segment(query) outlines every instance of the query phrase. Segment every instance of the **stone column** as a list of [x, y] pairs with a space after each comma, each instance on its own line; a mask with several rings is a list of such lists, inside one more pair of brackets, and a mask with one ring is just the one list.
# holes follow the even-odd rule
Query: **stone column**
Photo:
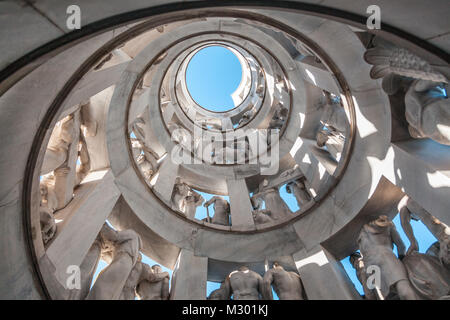
[[173, 272], [170, 299], [173, 300], [206, 300], [207, 271], [208, 259], [205, 257], [196, 257], [193, 252], [185, 249], [181, 249], [180, 253]]
[[309, 300], [350, 300], [361, 299], [353, 284], [343, 268], [342, 264], [333, 257], [327, 250], [320, 246], [318, 246], [308, 252], [304, 249], [293, 254], [294, 261], [297, 269], [302, 279], [306, 294]]
[[227, 183], [229, 199], [230, 203], [231, 221], [232, 228], [235, 230], [240, 229], [254, 229], [254, 223], [252, 213], [252, 207], [247, 186], [245, 180], [241, 179], [239, 180], [228, 180]]

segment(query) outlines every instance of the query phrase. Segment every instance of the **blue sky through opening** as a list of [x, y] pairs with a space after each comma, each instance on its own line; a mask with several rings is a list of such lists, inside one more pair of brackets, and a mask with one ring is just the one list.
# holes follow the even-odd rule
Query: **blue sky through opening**
[[220, 112], [229, 110], [235, 107], [231, 94], [236, 90], [240, 83], [242, 76], [242, 70], [241, 65], [236, 55], [226, 48], [219, 46], [211, 46], [200, 50], [193, 56], [186, 70], [186, 81], [189, 92], [193, 99], [201, 106], [212, 111]]

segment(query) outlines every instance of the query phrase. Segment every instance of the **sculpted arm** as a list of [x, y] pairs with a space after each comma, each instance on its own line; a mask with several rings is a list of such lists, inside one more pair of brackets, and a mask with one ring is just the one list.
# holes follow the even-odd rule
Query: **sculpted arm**
[[152, 282], [157, 282], [161, 281], [165, 279], [169, 279], [169, 275], [168, 272], [154, 273], [148, 265], [145, 265], [144, 271], [145, 270], [144, 278], [148, 281], [154, 283]]
[[408, 208], [410, 212], [417, 216], [421, 221], [430, 231], [439, 241], [447, 233], [449, 233], [449, 227], [420, 206], [417, 202], [412, 199], [408, 198], [407, 204], [407, 208]]
[[394, 225], [391, 228], [391, 238], [393, 242], [397, 247], [398, 253], [400, 260], [405, 254], [405, 246], [401, 238]]
[[118, 233], [110, 227], [109, 227], [107, 223], [105, 223], [102, 227], [100, 231], [100, 238], [101, 236], [102, 240], [107, 241], [114, 242], [118, 240]]
[[418, 251], [419, 247], [416, 239], [413, 232], [412, 227], [410, 223], [411, 217], [411, 213], [405, 203], [405, 205], [399, 208], [400, 215], [401, 225], [410, 242], [410, 245], [407, 251], [407, 255], [414, 251]]
[[273, 269], [269, 269], [265, 274], [263, 280], [261, 293], [264, 300], [273, 300], [272, 290], [271, 285], [273, 281]]
[[215, 196], [214, 195], [211, 199], [204, 203], [204, 207], [210, 206], [213, 202], [214, 203], [217, 199], [221, 199], [219, 197]]
[[169, 277], [167, 277], [162, 280], [163, 281], [162, 286], [161, 299], [164, 300], [169, 300], [169, 294], [170, 296], [169, 289]]
[[224, 281], [223, 287], [225, 291], [225, 295], [228, 301], [231, 297], [232, 293], [231, 287], [230, 278], [228, 275]]

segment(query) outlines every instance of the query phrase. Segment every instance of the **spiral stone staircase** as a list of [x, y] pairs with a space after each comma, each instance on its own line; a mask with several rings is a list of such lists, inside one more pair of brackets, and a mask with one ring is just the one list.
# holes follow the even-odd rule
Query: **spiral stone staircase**
[[[405, 93], [399, 93], [391, 74], [414, 80], [433, 80], [448, 85], [450, 40], [449, 6], [446, 0], [433, 1], [433, 7], [425, 1], [174, 1], [1, 1], [0, 116], [2, 135], [0, 166], [0, 297], [16, 299], [79, 299], [83, 295], [66, 289], [67, 266], [95, 266], [99, 258], [95, 241], [106, 220], [117, 231], [133, 229], [141, 239], [140, 252], [173, 271], [171, 299], [206, 299], [206, 281], [220, 282], [242, 264], [263, 275], [265, 268], [276, 260], [287, 270], [300, 273], [308, 299], [356, 299], [360, 297], [339, 261], [358, 249], [357, 238], [361, 226], [382, 214], [392, 218], [398, 213], [397, 203], [406, 194], [445, 224], [450, 224], [450, 150], [445, 137], [450, 117], [448, 99], [437, 99], [448, 111], [440, 114], [439, 132], [427, 130], [432, 119], [419, 120], [420, 138], [411, 133], [414, 116], [405, 115], [405, 104], [430, 105], [406, 85]], [[186, 69], [194, 54], [209, 46], [222, 46], [234, 52], [242, 67], [242, 81], [232, 96], [236, 107], [226, 112], [213, 112], [196, 103], [186, 86]], [[199, 192], [228, 198], [229, 217], [196, 219], [195, 210], [205, 202]], [[66, 28], [66, 8], [74, 3], [81, 8], [82, 29], [73, 31]], [[381, 29], [368, 30], [366, 8], [373, 3], [381, 7]], [[278, 193], [280, 188], [288, 188], [300, 207], [292, 213]], [[399, 59], [382, 59], [383, 53], [371, 55], [378, 47], [396, 53]]]

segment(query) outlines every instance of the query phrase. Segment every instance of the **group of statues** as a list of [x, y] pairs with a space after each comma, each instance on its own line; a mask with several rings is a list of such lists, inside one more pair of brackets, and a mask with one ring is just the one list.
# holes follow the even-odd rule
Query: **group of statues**
[[[142, 300], [167, 300], [169, 297], [169, 274], [163, 271], [159, 265], [155, 265], [151, 267], [141, 261], [142, 258], [140, 253], [141, 245], [141, 240], [138, 234], [132, 230], [128, 230], [116, 231], [105, 222], [95, 242], [89, 251], [80, 267], [81, 277], [81, 289], [71, 296], [72, 299], [103, 300], [134, 300], [137, 296]], [[108, 266], [100, 272], [91, 289], [89, 290], [93, 276], [100, 258], [107, 262]]]
[[149, 181], [156, 172], [159, 166], [159, 157], [157, 153], [148, 146], [145, 141], [146, 136], [144, 127], [146, 126], [144, 119], [141, 117], [137, 117], [134, 121], [132, 125], [132, 131], [136, 137], [131, 139], [131, 143], [133, 156], [145, 179]]
[[[281, 198], [278, 186], [271, 186], [268, 180], [264, 179], [260, 184], [258, 191], [251, 198], [253, 209], [253, 217], [256, 224], [262, 224], [284, 219], [292, 215], [291, 211], [283, 199]], [[286, 185], [286, 190], [288, 194], [293, 194], [297, 202], [299, 208], [310, 202], [312, 198], [305, 184], [305, 176], [289, 181]], [[262, 209], [263, 203], [265, 204], [265, 209]]]
[[382, 88], [389, 95], [393, 109], [404, 109], [404, 115], [411, 138], [429, 138], [441, 144], [450, 145], [450, 101], [447, 94], [449, 88], [447, 77], [435, 69], [426, 61], [406, 49], [398, 47], [376, 36], [372, 42], [372, 47], [367, 50], [364, 56], [366, 62], [373, 65], [370, 76], [375, 79], [382, 78]]
[[[383, 215], [363, 226], [358, 239], [359, 253], [352, 254], [350, 260], [357, 273], [358, 278], [362, 284], [366, 299], [400, 299], [404, 300], [427, 299], [450, 299], [450, 228], [422, 208], [419, 204], [406, 195], [400, 202], [398, 207], [402, 226], [410, 242], [410, 246], [407, 251], [393, 222]], [[420, 220], [438, 240], [423, 254], [418, 252], [418, 246], [410, 223], [411, 219]], [[367, 269], [371, 266], [376, 266], [380, 271], [380, 283], [374, 287], [368, 283], [370, 273]], [[393, 243], [398, 248], [398, 258], [393, 251]]]
[[339, 161], [341, 156], [345, 141], [345, 138], [349, 129], [349, 123], [345, 111], [340, 102], [339, 98], [328, 92], [324, 91], [326, 102], [323, 106], [323, 111], [320, 120], [320, 127], [316, 134], [316, 143], [318, 147], [322, 148], [326, 147], [326, 149], [333, 157], [337, 161]]
[[73, 197], [73, 190], [77, 187], [90, 171], [90, 159], [86, 141], [86, 137], [96, 136], [97, 124], [93, 119], [89, 111], [90, 106], [89, 101], [79, 105], [78, 110], [57, 122], [51, 134], [44, 156], [43, 163], [41, 168], [40, 193], [40, 220], [42, 237], [44, 244], [48, 243], [56, 233], [56, 225], [54, 215], [56, 211], [66, 207]]
[[[182, 212], [188, 219], [194, 219], [197, 207], [203, 205], [207, 210], [207, 216], [204, 220], [210, 223], [227, 226], [230, 225], [230, 206], [227, 200], [220, 196], [214, 196], [209, 200], [205, 202], [205, 199], [197, 192], [185, 183], [178, 180], [174, 187], [172, 198], [172, 204], [175, 210]], [[209, 213], [209, 207], [213, 204], [214, 211], [214, 215], [211, 217]]]
[[275, 106], [275, 111], [273, 116], [269, 124], [269, 129], [276, 129], [281, 130], [281, 129], [285, 123], [289, 115], [289, 109], [284, 106], [281, 102], [278, 102]]
[[272, 286], [280, 300], [305, 300], [306, 296], [300, 276], [296, 273], [291, 271], [287, 271], [278, 263], [274, 261], [272, 269], [267, 270], [263, 277], [259, 274], [251, 270], [246, 266], [242, 266], [237, 270], [231, 272], [221, 284], [220, 288], [211, 292], [208, 298], [210, 300], [228, 300], [232, 298], [234, 300], [273, 300]]
[[[194, 190], [187, 184], [179, 179], [176, 181], [172, 196], [172, 208], [184, 214], [188, 219], [194, 219], [198, 207], [203, 205], [207, 211], [207, 217], [202, 220], [209, 223], [227, 226], [231, 225], [230, 203], [221, 196], [213, 196], [210, 200], [206, 201], [199, 193]], [[270, 186], [268, 180], [264, 179], [260, 184], [257, 192], [251, 196], [252, 213], [255, 224], [262, 224], [272, 222], [276, 220], [281, 220], [292, 215], [291, 211], [283, 199], [281, 198], [278, 186]], [[294, 196], [299, 207], [301, 207], [310, 202], [312, 198], [305, 184], [305, 176], [289, 181], [286, 185], [286, 191]], [[214, 214], [211, 218], [209, 208], [213, 204]], [[265, 204], [265, 209], [262, 208]]]

